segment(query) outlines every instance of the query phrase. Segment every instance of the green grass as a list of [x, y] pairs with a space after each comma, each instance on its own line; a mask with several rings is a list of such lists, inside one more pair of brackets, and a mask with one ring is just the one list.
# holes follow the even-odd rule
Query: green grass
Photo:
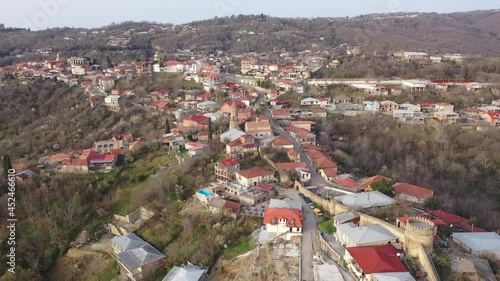
[[236, 245], [230, 246], [223, 251], [223, 254], [230, 257], [235, 257], [251, 250], [254, 248], [254, 243], [252, 239], [252, 237], [246, 237], [242, 242]]
[[319, 227], [320, 231], [324, 232], [326, 234], [332, 234], [337, 231], [336, 230], [335, 226], [333, 224], [333, 220], [330, 218], [324, 220], [319, 223]]
[[106, 267], [104, 271], [100, 272], [98, 275], [98, 280], [118, 280], [120, 274], [114, 262], [111, 262], [109, 266]]

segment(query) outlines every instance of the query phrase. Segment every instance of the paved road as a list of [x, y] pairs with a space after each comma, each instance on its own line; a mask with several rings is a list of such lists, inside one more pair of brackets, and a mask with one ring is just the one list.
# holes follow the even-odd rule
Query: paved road
[[317, 217], [312, 211], [308, 204], [298, 196], [298, 191], [294, 190], [286, 190], [286, 196], [293, 200], [298, 200], [302, 202], [303, 217], [306, 219], [303, 222], [303, 228], [301, 246], [301, 280], [312, 281], [313, 279], [313, 256], [315, 252], [319, 249], [315, 235], [317, 227]]

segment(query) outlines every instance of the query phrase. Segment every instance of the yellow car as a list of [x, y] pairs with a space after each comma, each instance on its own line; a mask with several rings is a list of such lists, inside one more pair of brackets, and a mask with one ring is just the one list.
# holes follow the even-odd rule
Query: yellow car
[[323, 214], [321, 210], [317, 208], [314, 208], [313, 211], [316, 215], [321, 216], [323, 216]]

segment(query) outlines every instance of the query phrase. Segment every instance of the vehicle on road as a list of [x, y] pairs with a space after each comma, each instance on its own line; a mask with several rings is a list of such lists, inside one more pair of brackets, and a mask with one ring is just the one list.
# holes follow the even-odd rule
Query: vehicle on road
[[305, 202], [309, 204], [312, 202], [308, 197], [304, 197]]
[[315, 209], [316, 207], [313, 203], [309, 203], [309, 205], [311, 209]]
[[305, 196], [303, 193], [299, 193], [298, 196], [302, 198], [306, 197]]
[[323, 217], [323, 212], [318, 208], [314, 208], [313, 211], [316, 215], [321, 217], [322, 215]]

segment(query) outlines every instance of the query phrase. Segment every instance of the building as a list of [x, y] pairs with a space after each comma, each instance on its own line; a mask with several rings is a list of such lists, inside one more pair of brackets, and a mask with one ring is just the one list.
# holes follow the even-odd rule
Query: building
[[183, 122], [183, 126], [188, 127], [202, 125], [207, 124], [209, 119], [208, 117], [201, 115], [197, 115], [195, 116], [190, 116], [184, 119]]
[[389, 101], [381, 101], [380, 104], [380, 108], [382, 112], [392, 112], [399, 109], [399, 104], [395, 103], [397, 102]]
[[299, 201], [288, 200], [288, 202], [276, 202], [281, 200], [276, 200], [264, 211], [264, 227], [263, 232], [266, 234], [261, 233], [261, 236], [266, 236], [264, 240], [271, 241], [280, 236], [286, 240], [290, 240], [293, 236], [301, 235], [302, 231], [302, 218], [301, 202]]
[[429, 56], [427, 53], [423, 52], [403, 52], [403, 57], [408, 60], [424, 60], [430, 57]]
[[104, 105], [108, 110], [116, 112], [120, 111], [120, 100], [121, 96], [117, 95], [110, 95], [104, 98]]
[[425, 80], [404, 80], [402, 84], [402, 87], [411, 91], [424, 91], [427, 86], [427, 81]]
[[381, 107], [381, 104], [377, 101], [363, 101], [363, 106], [365, 111], [379, 112]]
[[232, 183], [228, 183], [217, 187], [214, 189], [216, 192], [221, 193], [227, 198], [238, 202], [242, 205], [247, 206], [253, 206], [268, 200], [272, 194], [270, 189], [262, 188], [260, 184], [256, 186], [252, 186], [246, 187], [238, 184]]
[[236, 174], [240, 169], [240, 164], [238, 160], [234, 158], [228, 158], [230, 159], [223, 160], [215, 164], [215, 173], [217, 180], [227, 182], [236, 180]]
[[372, 183], [382, 180], [385, 180], [389, 182], [393, 180], [385, 176], [377, 175], [375, 176], [370, 177], [358, 186], [359, 189], [364, 192], [368, 191], [372, 191], [371, 186]]
[[437, 112], [434, 112], [433, 116], [439, 123], [444, 124], [456, 124], [457, 120], [459, 116], [457, 113], [449, 111], [441, 111]]
[[454, 108], [454, 105], [447, 103], [436, 103], [431, 105], [431, 110], [434, 112], [440, 112], [442, 111], [453, 112]]
[[371, 280], [369, 281], [415, 281], [415, 278], [408, 272], [388, 272], [384, 273], [375, 273], [371, 274]]
[[192, 157], [200, 155], [202, 155], [208, 151], [209, 147], [207, 144], [198, 142], [186, 142], [185, 144], [185, 148], [188, 152], [188, 155]]
[[421, 108], [419, 104], [413, 105], [415, 104], [406, 103], [402, 103], [404, 104], [400, 104], [399, 107], [400, 110], [410, 110], [416, 112], [421, 112]]
[[274, 148], [282, 149], [281, 148], [285, 149], [289, 149], [293, 148], [293, 144], [285, 138], [281, 136], [276, 136], [271, 142], [271, 146]]
[[241, 204], [231, 201], [218, 198], [212, 198], [208, 203], [208, 207], [211, 212], [214, 213], [222, 213], [230, 216], [235, 219], [239, 216], [241, 209]]
[[349, 222], [337, 226], [337, 230], [335, 234], [337, 238], [339, 243], [344, 247], [348, 247], [371, 246], [389, 244], [399, 243], [399, 237], [388, 230], [381, 226], [376, 224], [359, 227], [353, 223]]
[[344, 205], [354, 209], [365, 209], [377, 207], [383, 207], [388, 206], [394, 204], [395, 200], [384, 194], [378, 191], [369, 191], [371, 192], [358, 193], [338, 196], [334, 198], [338, 202]]
[[108, 154], [104, 155], [98, 154], [99, 155], [94, 155], [90, 160], [89, 169], [95, 171], [107, 171], [112, 170], [115, 166], [118, 159], [118, 156], [114, 154]]
[[257, 152], [257, 148], [258, 148], [256, 143], [255, 142], [255, 138], [248, 134], [243, 134], [245, 135], [242, 135], [238, 138], [226, 144], [226, 153], [231, 154], [244, 153], [242, 154], [248, 153], [252, 153]]
[[402, 251], [398, 250], [392, 245], [384, 245], [381, 246], [350, 247], [346, 249], [344, 260], [346, 261], [348, 269], [360, 280], [365, 281], [371, 281], [371, 275], [375, 273], [400, 272], [408, 272], [408, 271], [401, 261], [402, 255]]
[[481, 256], [485, 254], [490, 254], [495, 256], [497, 262], [500, 261], [500, 237], [497, 233], [493, 232], [462, 232], [458, 233], [452, 233], [452, 240], [463, 249], [468, 253], [477, 256]]
[[113, 78], [105, 76], [104, 77], [100, 77], [98, 80], [98, 84], [99, 88], [100, 88], [104, 91], [109, 91], [115, 86], [115, 82]]
[[303, 128], [299, 128], [295, 126], [292, 125], [285, 128], [285, 130], [289, 132], [291, 136], [297, 140], [301, 145], [310, 144], [315, 145], [316, 143], [316, 135], [312, 133], [312, 132], [308, 130]]
[[255, 186], [262, 182], [267, 182], [275, 180], [275, 172], [271, 170], [265, 168], [259, 167], [254, 167], [252, 168], [238, 171], [236, 174], [236, 178], [237, 182], [246, 187]]
[[245, 131], [246, 133], [251, 135], [255, 138], [260, 139], [270, 138], [273, 137], [273, 133], [270, 124], [269, 120], [265, 119], [261, 121], [260, 116], [257, 116], [256, 121], [250, 121], [245, 123]]
[[235, 101], [233, 101], [231, 106], [230, 121], [230, 130], [239, 129], [238, 109], [237, 105]]
[[175, 265], [169, 272], [161, 281], [204, 281], [208, 278], [207, 274], [207, 270], [195, 265], [190, 264], [180, 267]]
[[333, 222], [336, 227], [339, 225], [347, 223], [352, 223], [356, 225], [359, 223], [360, 217], [359, 215], [351, 211], [349, 211], [337, 215], [333, 217]]
[[149, 244], [131, 232], [129, 235], [115, 237], [111, 240], [114, 253], [117, 257], [119, 266], [126, 271], [128, 279], [132, 281], [145, 280], [149, 279], [166, 264], [166, 256], [160, 252]]
[[427, 199], [433, 197], [433, 191], [429, 189], [414, 185], [406, 183], [397, 182], [393, 186], [394, 190], [395, 198], [414, 203], [420, 204], [424, 204]]

